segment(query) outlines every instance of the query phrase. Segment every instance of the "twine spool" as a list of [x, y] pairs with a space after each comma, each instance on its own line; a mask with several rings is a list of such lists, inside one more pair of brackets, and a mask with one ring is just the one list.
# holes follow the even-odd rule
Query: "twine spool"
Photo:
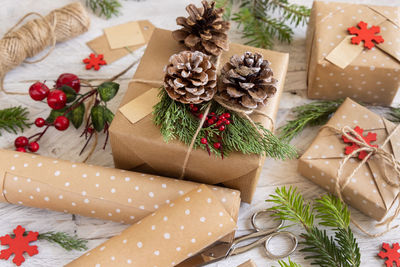
[[[9, 30], [0, 41], [0, 89], [4, 91], [3, 84], [4, 78], [7, 72], [24, 62], [27, 63], [33, 63], [41, 61], [49, 55], [57, 42], [63, 42], [79, 35], [87, 31], [90, 25], [90, 18], [84, 7], [78, 1], [53, 11], [44, 17], [37, 13], [28, 13], [18, 21], [16, 25]], [[47, 46], [51, 46], [50, 50], [40, 59], [33, 61], [27, 62], [26, 58], [32, 57], [44, 50]], [[29, 21], [19, 28], [15, 29], [23, 20], [32, 15], [36, 15], [40, 18]]]

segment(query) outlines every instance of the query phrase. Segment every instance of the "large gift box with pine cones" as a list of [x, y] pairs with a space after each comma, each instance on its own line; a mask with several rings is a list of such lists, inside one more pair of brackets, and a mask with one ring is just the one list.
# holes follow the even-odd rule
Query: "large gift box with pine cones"
[[[156, 28], [143, 56], [140, 64], [121, 104], [122, 109], [129, 108], [129, 103], [135, 102], [136, 106], [140, 106], [144, 109], [132, 113], [127, 117], [120, 109], [114, 119], [110, 129], [110, 137], [115, 164], [117, 168], [127, 169], [173, 177], [179, 177], [182, 172], [185, 157], [189, 146], [177, 140], [172, 140], [166, 143], [161, 135], [159, 127], [153, 123], [152, 107], [161, 100], [157, 97], [157, 91], [151, 93], [154, 88], [160, 86], [164, 80], [164, 67], [168, 64], [170, 56], [187, 49], [174, 39], [171, 31]], [[223, 159], [202, 149], [194, 149], [190, 154], [185, 172], [184, 179], [209, 184], [221, 184], [241, 191], [242, 201], [251, 202], [261, 172], [265, 157], [253, 154], [244, 154], [237, 152], [233, 152]], [[275, 120], [288, 66], [288, 54], [281, 53], [237, 44], [230, 44], [229, 50], [222, 53], [217, 64], [217, 74], [225, 63], [234, 55], [242, 55], [247, 51], [261, 54], [266, 60], [270, 61], [274, 79], [278, 81], [276, 85], [276, 92], [260, 110], [274, 120]], [[263, 125], [266, 129], [273, 130], [273, 122], [265, 116], [257, 115], [250, 115], [254, 121]]]
[[[395, 185], [399, 179], [399, 174], [394, 171], [394, 161], [400, 160], [400, 131], [395, 124], [378, 115], [348, 98], [344, 102], [333, 116], [323, 128], [307, 150], [299, 160], [299, 172], [307, 178], [333, 193], [342, 195], [343, 200], [372, 218], [380, 221], [391, 210], [392, 206], [397, 206], [399, 194], [399, 187]], [[365, 145], [357, 142], [362, 138]]]
[[308, 82], [308, 96], [313, 99], [337, 99], [348, 97], [367, 103], [386, 105], [390, 105], [397, 92], [400, 82], [400, 8], [368, 5], [315, 1], [312, 9], [307, 36]]

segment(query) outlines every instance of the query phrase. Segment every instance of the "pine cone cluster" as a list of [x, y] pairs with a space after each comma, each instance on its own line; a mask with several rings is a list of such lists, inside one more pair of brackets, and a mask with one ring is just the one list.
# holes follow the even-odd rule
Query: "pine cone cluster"
[[178, 17], [176, 21], [178, 25], [182, 26], [183, 28], [173, 32], [173, 36], [177, 41], [184, 42], [185, 45], [193, 51], [199, 51], [216, 56], [220, 55], [223, 50], [228, 50], [229, 44], [227, 33], [230, 27], [230, 23], [223, 20], [222, 16], [225, 10], [221, 8], [215, 8], [215, 2], [213, 1], [210, 3], [204, 0], [202, 3], [202, 7], [197, 8], [195, 5], [191, 4], [186, 7], [187, 12], [189, 13], [189, 17]]
[[211, 61], [211, 57], [198, 51], [192, 52], [188, 51], [184, 51], [177, 54], [172, 55], [169, 60], [169, 64], [165, 68], [164, 86], [166, 91], [171, 98], [185, 104], [198, 104], [212, 99], [217, 91], [217, 86], [216, 88], [217, 80], [216, 69], [214, 65]]
[[263, 59], [263, 55], [256, 53], [246, 52], [241, 56], [235, 55], [231, 57], [229, 62], [226, 63], [221, 71], [221, 81], [219, 86], [218, 93], [224, 100], [240, 107], [247, 109], [255, 109], [266, 104], [269, 98], [273, 96], [277, 90], [277, 80], [273, 76], [273, 71], [271, 70], [269, 61]]

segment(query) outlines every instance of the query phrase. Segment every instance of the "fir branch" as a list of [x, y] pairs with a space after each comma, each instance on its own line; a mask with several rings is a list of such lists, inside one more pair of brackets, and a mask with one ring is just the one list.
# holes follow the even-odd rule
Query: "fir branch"
[[[19, 129], [22, 133], [24, 129], [25, 128], [29, 128], [31, 124], [32, 123], [28, 123], [28, 118], [29, 113], [26, 108], [24, 108], [20, 106], [16, 107], [13, 107], [0, 110], [0, 130], [4, 130], [10, 133], [18, 134], [17, 133]], [[1, 133], [0, 131], [0, 135], [1, 137]]]
[[118, 16], [120, 12], [121, 3], [117, 0], [86, 0], [86, 5], [91, 8], [92, 11], [100, 16], [104, 16], [108, 19], [110, 19], [114, 14], [114, 16]]
[[[225, 130], [221, 141], [223, 145], [223, 150], [216, 149], [212, 146], [208, 146], [210, 151], [215, 154], [226, 156], [230, 153], [236, 151], [246, 154], [250, 154], [265, 155], [277, 159], [285, 160], [286, 159], [295, 158], [297, 154], [294, 148], [288, 144], [280, 140], [260, 124], [256, 124], [262, 135], [253, 126], [247, 119], [242, 117], [231, 111], [231, 118], [232, 122]], [[166, 142], [176, 139], [181, 141], [187, 145], [191, 143], [193, 137], [199, 125], [200, 120], [192, 115], [189, 110], [187, 105], [181, 103], [173, 100], [165, 93], [165, 90], [160, 90], [160, 101], [154, 106], [153, 115], [153, 120], [156, 125], [160, 126], [160, 131], [163, 137]], [[207, 136], [208, 141], [216, 138], [220, 133], [218, 129], [211, 126], [207, 127], [203, 127], [195, 141], [194, 148], [200, 148], [207, 149], [205, 144], [201, 144], [201, 138]], [[219, 114], [230, 112], [218, 104], [213, 101], [210, 111]]]
[[278, 262], [280, 266], [281, 267], [300, 267], [302, 266], [292, 261], [291, 260], [289, 256], [288, 258], [288, 262], [286, 263], [285, 261], [281, 260], [278, 261]]
[[87, 240], [86, 240], [71, 236], [63, 232], [49, 232], [45, 233], [39, 234], [38, 239], [41, 240], [47, 240], [48, 242], [55, 243], [59, 245], [63, 248], [68, 251], [75, 250], [83, 251], [88, 249], [87, 246]]
[[389, 114], [388, 114], [389, 116], [387, 117], [390, 121], [398, 123], [399, 121], [400, 123], [400, 108], [395, 108], [391, 107], [390, 110]]
[[279, 131], [280, 131], [279, 135], [280, 139], [289, 142], [305, 128], [308, 126], [316, 126], [325, 124], [329, 119], [332, 114], [337, 110], [339, 106], [343, 103], [344, 99], [338, 99], [340, 100], [326, 101], [315, 101], [308, 104], [302, 105], [294, 108], [293, 111], [295, 114], [295, 119], [288, 121], [284, 126], [280, 127]]

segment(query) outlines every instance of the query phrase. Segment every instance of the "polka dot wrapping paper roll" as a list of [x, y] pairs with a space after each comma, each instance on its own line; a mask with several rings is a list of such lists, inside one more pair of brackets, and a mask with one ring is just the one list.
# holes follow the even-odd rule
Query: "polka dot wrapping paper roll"
[[[390, 105], [396, 94], [400, 84], [400, 7], [389, 7], [357, 4], [318, 1], [314, 1], [307, 34], [308, 80], [308, 97], [314, 99], [325, 99], [330, 100], [348, 97], [367, 103], [383, 105]], [[381, 31], [375, 35], [383, 37], [384, 42], [380, 43], [373, 42], [375, 46], [371, 49], [364, 48], [364, 40], [358, 45], [352, 43], [352, 38], [357, 36], [349, 33], [348, 28], [357, 27], [361, 21], [367, 23], [368, 30], [373, 26], [379, 27]]]
[[[370, 135], [376, 136], [376, 140], [371, 141], [371, 145], [375, 146], [377, 145], [394, 156], [396, 160], [400, 160], [400, 131], [395, 133], [384, 147], [382, 146], [384, 142], [396, 127], [396, 125], [355, 102], [350, 99], [346, 99], [326, 125], [319, 133], [310, 146], [299, 160], [298, 170], [301, 174], [330, 192], [336, 193], [336, 183], [339, 178], [338, 172], [343, 160], [348, 155], [345, 148], [351, 145], [343, 141], [342, 134], [337, 134], [331, 129], [333, 128], [341, 130], [345, 125], [354, 130], [357, 126], [364, 130], [363, 137]], [[372, 218], [379, 220], [383, 218], [397, 206], [397, 198], [399, 194], [399, 189], [386, 183], [384, 177], [386, 175], [394, 180], [397, 176], [392, 166], [384, 164], [382, 160], [378, 155], [374, 155], [363, 164], [351, 178], [350, 174], [361, 164], [360, 154], [354, 154], [347, 163], [343, 165], [343, 171], [339, 183], [342, 187], [348, 177], [350, 177], [349, 183], [343, 188], [342, 192], [343, 200]]]
[[[164, 205], [168, 205], [177, 198], [198, 187], [198, 183], [191, 182], [127, 171], [53, 159], [33, 154], [15, 152], [15, 151], [0, 150], [0, 201], [27, 206], [47, 209], [131, 224], [150, 214]], [[233, 190], [214, 186], [210, 186], [213, 193], [220, 201], [232, 218], [237, 220], [240, 203], [240, 192]], [[222, 239], [229, 242], [233, 235]]]
[[174, 266], [205, 248], [235, 229], [235, 222], [227, 212], [219, 200], [206, 186], [202, 186], [184, 195], [133, 225], [117, 236], [111, 239], [67, 265], [67, 267], [90, 266], [96, 267], [129, 266], [135, 267], [154, 266], [161, 267]]

